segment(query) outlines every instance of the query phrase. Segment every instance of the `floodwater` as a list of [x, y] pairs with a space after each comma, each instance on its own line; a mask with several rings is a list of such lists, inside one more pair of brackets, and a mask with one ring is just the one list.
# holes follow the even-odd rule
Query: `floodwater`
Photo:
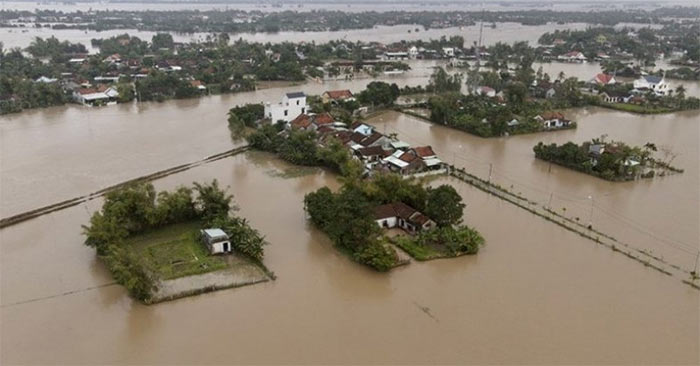
[[[488, 243], [478, 256], [413, 264], [386, 274], [376, 273], [339, 255], [325, 236], [308, 225], [302, 210], [303, 195], [325, 185], [339, 186], [334, 176], [317, 169], [307, 174], [266, 154], [252, 152], [210, 163], [154, 182], [159, 190], [216, 178], [234, 194], [244, 216], [269, 239], [265, 263], [279, 276], [278, 281], [150, 306], [134, 303], [95, 257], [93, 250], [82, 245], [81, 227], [102, 202], [98, 199], [0, 230], [0, 364], [247, 363], [514, 363], [697, 364], [700, 360], [700, 301], [697, 290], [496, 198], [460, 182], [451, 180], [467, 203], [466, 222], [482, 231]], [[385, 114], [372, 122], [414, 144], [431, 144], [443, 158], [486, 178], [493, 163], [492, 180], [543, 203], [553, 191], [551, 206], [588, 221], [593, 206], [593, 226], [635, 246], [649, 249], [686, 269], [693, 266], [685, 250], [698, 245], [698, 112], [643, 117], [596, 108], [566, 112], [580, 124], [577, 130], [485, 140], [398, 114]], [[337, 87], [360, 91], [371, 79], [296, 86], [188, 100], [124, 105], [92, 109], [69, 105], [0, 117], [0, 218], [91, 192], [131, 178], [192, 161], [233, 148], [224, 115], [235, 104], [278, 100], [285, 91], [302, 90], [312, 95]], [[684, 174], [642, 182], [610, 183], [534, 160], [531, 147], [538, 142], [582, 141], [603, 134], [633, 144], [670, 144], [678, 155], [674, 164], [687, 170]], [[404, 86], [426, 84], [435, 62], [413, 62], [411, 73], [386, 79]]]
[[[196, 99], [178, 100], [161, 103], [135, 103], [99, 108], [91, 108], [73, 105], [31, 110], [16, 114], [0, 116], [0, 217], [5, 217], [89, 193], [129, 179], [201, 159], [232, 148], [226, 121], [226, 113], [232, 106], [265, 101], [279, 102], [285, 92], [301, 90], [311, 95], [319, 95], [326, 90], [342, 89], [361, 90], [374, 78], [348, 81], [330, 81], [322, 84], [313, 82], [298, 86], [260, 90], [253, 92], [220, 95]], [[416, 61], [411, 63], [413, 69], [403, 75], [383, 77], [378, 79], [403, 85], [425, 85], [433, 71], [434, 61]]]
[[[700, 112], [694, 111], [661, 115], [637, 115], [598, 108], [564, 111], [567, 116], [578, 123], [577, 129], [554, 132], [485, 139], [442, 126], [431, 124], [403, 114], [389, 113], [378, 116], [368, 121], [387, 133], [396, 132], [400, 138], [414, 145], [432, 145], [443, 160], [465, 168], [470, 172], [485, 179], [491, 174], [492, 181], [543, 205], [549, 205], [559, 212], [584, 224], [592, 223], [595, 228], [637, 248], [646, 250], [689, 271], [693, 270], [700, 240], [698, 224], [700, 220], [700, 153], [698, 146], [700, 131], [698, 124]], [[651, 141], [658, 146], [670, 146], [677, 156], [671, 165], [685, 169], [685, 173], [655, 179], [621, 183], [610, 182], [535, 159], [532, 149], [538, 142], [561, 144], [570, 141], [579, 143], [604, 135], [609, 139], [639, 146]], [[663, 154], [657, 152], [657, 157], [664, 158]]]
[[299, 363], [303, 364], [512, 363], [549, 364], [575, 363], [636, 364], [696, 364], [698, 360], [698, 292], [670, 277], [664, 276], [470, 186], [451, 180], [468, 204], [466, 222], [482, 231], [489, 244], [476, 256], [411, 264], [387, 274], [377, 273], [354, 263], [333, 248], [326, 237], [308, 225], [301, 206], [304, 194], [325, 185], [337, 187], [335, 178], [321, 171], [299, 176], [292, 173], [298, 170], [263, 153], [245, 153], [156, 181], [158, 190], [216, 178], [234, 194], [244, 216], [269, 239], [265, 262], [279, 277], [275, 282], [198, 296], [152, 306], [135, 304], [120, 286], [98, 287], [113, 281], [92, 250], [82, 245], [79, 227], [100, 204], [98, 200], [0, 230], [2, 275], [2, 363], [7, 364], [162, 364]]
[[[466, 46], [470, 46], [479, 39], [479, 25], [425, 30], [421, 25], [397, 25], [395, 26], [377, 26], [373, 28], [352, 30], [313, 32], [286, 31], [275, 33], [234, 33], [230, 34], [232, 41], [240, 39], [252, 42], [268, 43], [296, 42], [309, 42], [324, 43], [334, 40], [345, 40], [353, 42], [370, 40], [385, 43], [389, 43], [402, 41], [438, 39], [443, 36], [447, 37], [460, 35], [464, 37]], [[94, 38], [107, 38], [126, 33], [149, 41], [157, 32], [141, 31], [133, 29], [113, 30], [99, 32], [88, 30], [55, 30], [47, 28], [31, 28], [0, 28], [0, 34], [6, 48], [20, 47], [25, 48], [37, 37], [47, 38], [53, 36], [59, 39], [82, 43], [93, 53], [99, 51], [91, 46], [90, 40]], [[584, 23], [575, 23], [559, 25], [553, 23], [540, 26], [524, 26], [517, 23], [498, 23], [496, 30], [485, 26], [481, 43], [487, 45], [503, 42], [527, 41], [534, 45], [542, 34], [557, 29], [561, 30], [568, 29], [576, 30], [586, 28]], [[207, 33], [182, 34], [172, 32], [173, 37], [176, 42], [182, 42], [205, 41]]]

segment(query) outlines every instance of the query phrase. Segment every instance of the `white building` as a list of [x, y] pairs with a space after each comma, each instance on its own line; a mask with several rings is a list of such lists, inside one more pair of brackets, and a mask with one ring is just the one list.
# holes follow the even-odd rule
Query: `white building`
[[227, 234], [223, 230], [216, 228], [201, 230], [202, 239], [207, 248], [211, 254], [231, 253], [233, 250]]
[[419, 51], [417, 47], [416, 46], [412, 46], [408, 51], [408, 55], [410, 59], [416, 59], [418, 56], [419, 55]]
[[447, 57], [454, 57], [455, 55], [455, 49], [452, 47], [443, 47], [442, 51], [444, 56]]
[[106, 88], [101, 88], [97, 89], [89, 88], [80, 88], [73, 91], [73, 98], [76, 102], [87, 106], [104, 105], [109, 105], [116, 104], [119, 93], [115, 87], [110, 87]]
[[272, 123], [276, 123], [281, 120], [287, 123], [291, 121], [300, 115], [306, 113], [307, 109], [306, 100], [306, 95], [302, 92], [294, 92], [292, 93], [286, 93], [281, 102], [277, 104], [266, 103], [264, 109], [264, 116], [272, 121]]
[[638, 79], [634, 81], [633, 85], [635, 89], [640, 90], [650, 90], [659, 95], [666, 95], [670, 90], [666, 82], [664, 77], [657, 76], [651, 75], [644, 75]]
[[384, 60], [405, 60], [409, 58], [408, 52], [385, 52], [384, 55]]

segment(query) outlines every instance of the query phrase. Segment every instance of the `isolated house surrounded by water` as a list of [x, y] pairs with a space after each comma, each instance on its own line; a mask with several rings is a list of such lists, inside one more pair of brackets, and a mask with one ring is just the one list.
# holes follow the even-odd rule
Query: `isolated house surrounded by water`
[[413, 234], [425, 230], [429, 230], [436, 227], [436, 223], [428, 217], [415, 209], [402, 202], [397, 202], [378, 206], [374, 210], [374, 217], [377, 223], [380, 227], [388, 229], [393, 228], [399, 228], [404, 230], [409, 233]]
[[306, 95], [302, 92], [295, 92], [291, 93], [286, 93], [281, 102], [277, 104], [266, 103], [264, 107], [264, 117], [270, 119], [273, 124], [277, 123], [279, 121], [289, 122], [300, 115], [305, 114], [307, 109], [306, 100]]
[[201, 230], [202, 239], [207, 248], [211, 254], [216, 254], [229, 253], [233, 251], [232, 247], [230, 243], [228, 235], [222, 230], [217, 228], [207, 229]]

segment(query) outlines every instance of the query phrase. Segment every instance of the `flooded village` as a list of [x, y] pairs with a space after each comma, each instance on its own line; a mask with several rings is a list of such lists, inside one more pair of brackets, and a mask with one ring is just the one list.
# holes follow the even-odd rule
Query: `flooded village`
[[[239, 33], [248, 44], [207, 39], [208, 32], [194, 35], [171, 33], [177, 55], [150, 47], [157, 32], [122, 30], [56, 30], [57, 39], [86, 45], [84, 63], [71, 66], [70, 57], [43, 64], [42, 81], [72, 87], [65, 102], [47, 107], [18, 102], [25, 94], [18, 89], [2, 100], [22, 108], [0, 116], [0, 356], [3, 364], [127, 364], [373, 363], [694, 364], [700, 361], [700, 309], [698, 270], [700, 202], [700, 109], [692, 103], [700, 96], [700, 81], [671, 78], [667, 70], [696, 67], [693, 54], [653, 55], [654, 67], [634, 55], [615, 66], [585, 41], [591, 23], [533, 24], [477, 22], [430, 28], [402, 23], [355, 29]], [[97, 245], [84, 245], [92, 239], [127, 243], [147, 273], [157, 274], [153, 301], [142, 302]], [[28, 47], [48, 29], [0, 28], [4, 66], [26, 62], [8, 56], [12, 47]], [[143, 39], [144, 51], [123, 50], [115, 67], [116, 52], [101, 52], [97, 39], [118, 41], [124, 32]], [[84, 95], [124, 91], [122, 84], [133, 85], [134, 99], [89, 107]], [[618, 24], [601, 44], [613, 44], [612, 37], [644, 37], [644, 23], [621, 32]], [[131, 224], [125, 237], [95, 220], [96, 215]], [[430, 11], [462, 10], [479, 14], [471, 5], [426, 5]], [[545, 41], [557, 31], [576, 32], [577, 45], [558, 32], [552, 45]], [[290, 61], [299, 65], [300, 78], [279, 66]], [[697, 31], [697, 18], [677, 21]], [[567, 49], [581, 47], [584, 63]], [[171, 84], [150, 78], [162, 74], [173, 79]], [[578, 151], [575, 156], [537, 146]], [[519, 60], [532, 56], [525, 74]], [[512, 84], [529, 79], [522, 93]], [[411, 5], [406, 12], [425, 10], [422, 5]], [[27, 3], [6, 3], [21, 11]], [[68, 13], [76, 5], [57, 6]]]

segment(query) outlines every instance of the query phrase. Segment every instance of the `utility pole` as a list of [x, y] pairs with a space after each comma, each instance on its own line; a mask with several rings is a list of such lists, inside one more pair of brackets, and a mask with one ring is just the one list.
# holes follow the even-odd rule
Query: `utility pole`
[[693, 279], [694, 279], [698, 277], [698, 266], [700, 258], [700, 249], [696, 255], [696, 259], [694, 269], [691, 273], [693, 275]]
[[587, 197], [591, 200], [591, 207], [589, 219], [589, 229], [592, 228], [592, 224], [594, 209], [594, 199], [592, 195]]
[[493, 171], [492, 166], [493, 168], [492, 163], [489, 163], [489, 171], [488, 182], [490, 183], [492, 175], [492, 169]]
[[550, 195], [547, 206], [548, 209], [551, 209], [551, 204], [553, 197], [553, 192], [551, 192]]

